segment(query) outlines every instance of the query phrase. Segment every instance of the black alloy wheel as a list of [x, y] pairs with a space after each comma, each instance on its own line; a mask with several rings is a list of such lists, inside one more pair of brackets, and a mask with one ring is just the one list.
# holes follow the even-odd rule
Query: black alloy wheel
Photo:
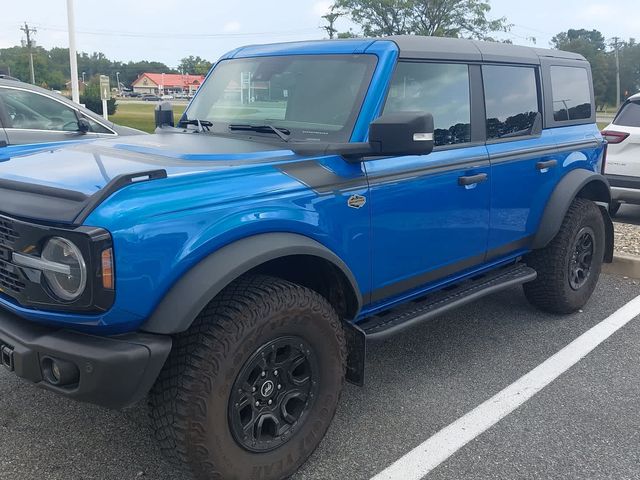
[[279, 447], [288, 441], [303, 422], [318, 395], [318, 362], [310, 345], [300, 337], [288, 336], [275, 339], [261, 346], [248, 360], [239, 373], [234, 384], [229, 401], [228, 413], [230, 428], [236, 442], [245, 449], [254, 452], [266, 452]]
[[589, 227], [583, 227], [576, 236], [572, 248], [572, 256], [569, 265], [569, 283], [572, 289], [578, 290], [588, 281], [596, 247], [594, 230]]

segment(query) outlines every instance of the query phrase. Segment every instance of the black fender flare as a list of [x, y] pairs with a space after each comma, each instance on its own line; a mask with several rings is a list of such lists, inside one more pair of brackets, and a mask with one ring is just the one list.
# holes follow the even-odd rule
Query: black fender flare
[[[556, 235], [571, 204], [576, 197], [586, 198], [599, 203], [608, 205], [611, 201], [611, 195], [609, 182], [603, 175], [584, 169], [575, 169], [566, 174], [556, 186], [545, 208], [539, 227], [532, 243], [532, 249], [540, 249], [546, 247]], [[606, 241], [605, 252], [605, 262], [611, 262], [613, 257], [613, 224], [608, 212], [608, 208], [603, 205], [599, 205], [605, 224]]]
[[141, 325], [141, 330], [159, 334], [172, 334], [182, 332], [188, 329], [196, 317], [209, 302], [226, 286], [246, 272], [271, 260], [292, 255], [307, 255], [319, 257], [330, 262], [344, 274], [357, 298], [358, 312], [362, 305], [362, 297], [355, 277], [347, 265], [332, 251], [320, 243], [308, 237], [292, 233], [266, 233], [252, 236], [231, 243], [217, 250], [204, 258], [181, 277], [168, 291], [147, 320]]

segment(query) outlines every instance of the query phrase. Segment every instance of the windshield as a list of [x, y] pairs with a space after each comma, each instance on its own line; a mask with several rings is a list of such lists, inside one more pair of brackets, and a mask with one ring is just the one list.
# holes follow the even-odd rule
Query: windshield
[[[205, 83], [200, 88], [197, 95], [185, 113], [184, 121], [196, 120], [212, 122], [211, 131], [255, 136], [255, 131], [234, 128], [230, 130], [229, 125], [271, 126], [289, 131], [292, 139], [298, 141], [348, 142], [376, 63], [376, 57], [372, 55], [292, 55], [290, 56], [260, 57], [225, 60], [219, 63]], [[268, 130], [264, 129], [261, 134], [269, 135]]]

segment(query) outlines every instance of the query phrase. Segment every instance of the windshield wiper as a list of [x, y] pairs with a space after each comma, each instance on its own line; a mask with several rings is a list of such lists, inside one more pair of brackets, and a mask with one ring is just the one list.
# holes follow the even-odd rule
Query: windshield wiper
[[179, 122], [179, 126], [194, 125], [198, 126], [198, 132], [200, 132], [209, 131], [213, 124], [212, 122], [206, 120], [192, 119], [187, 119]]
[[276, 127], [272, 125], [260, 125], [238, 124], [231, 124], [228, 128], [232, 131], [253, 131], [261, 133], [274, 133], [285, 142], [288, 142], [290, 138], [290, 132], [288, 129], [280, 127]]

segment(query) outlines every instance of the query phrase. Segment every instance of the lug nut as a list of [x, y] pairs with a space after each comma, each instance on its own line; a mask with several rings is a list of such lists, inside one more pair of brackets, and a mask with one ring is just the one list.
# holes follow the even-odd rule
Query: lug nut
[[256, 401], [255, 404], [256, 408], [257, 407], [260, 405], [259, 401]]
[[256, 387], [253, 387], [252, 390], [252, 392], [256, 392]]
[[279, 373], [278, 370], [276, 370], [272, 373], [274, 373], [274, 376], [278, 376]]
[[268, 401], [268, 405], [271, 405], [273, 403], [271, 399], [269, 400]]
[[277, 388], [279, 391], [282, 387], [282, 385], [280, 384], [279, 385], [278, 383]]
[[265, 377], [266, 376], [266, 372], [264, 370], [261, 374], [262, 377]]

